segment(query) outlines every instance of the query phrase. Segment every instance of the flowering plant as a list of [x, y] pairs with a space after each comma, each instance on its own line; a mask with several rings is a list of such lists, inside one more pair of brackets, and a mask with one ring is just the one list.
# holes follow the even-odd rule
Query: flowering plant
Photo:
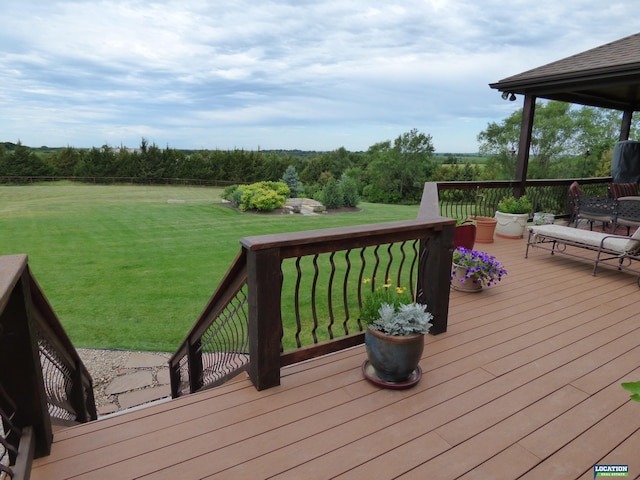
[[[384, 285], [375, 289], [363, 299], [360, 318], [373, 329], [392, 336], [405, 336], [415, 334], [426, 334], [432, 325], [430, 321], [433, 317], [431, 313], [426, 311], [427, 306], [414, 302], [406, 287], [393, 287], [389, 278]], [[369, 283], [370, 279], [365, 279], [363, 283]]]
[[474, 283], [480, 283], [489, 286], [496, 283], [501, 280], [503, 276], [507, 274], [507, 270], [503, 266], [495, 257], [483, 252], [457, 247], [453, 253], [453, 266], [451, 279], [453, 282], [456, 271], [464, 269], [465, 274], [463, 279], [458, 280], [463, 283], [465, 279], [472, 279]]

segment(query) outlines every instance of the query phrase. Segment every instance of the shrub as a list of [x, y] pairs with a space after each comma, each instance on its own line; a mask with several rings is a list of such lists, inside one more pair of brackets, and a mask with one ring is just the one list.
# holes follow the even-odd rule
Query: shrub
[[358, 185], [357, 180], [349, 176], [343, 175], [341, 179], [340, 184], [343, 200], [343, 205], [346, 207], [355, 207], [359, 204], [360, 199], [358, 191]]
[[252, 191], [247, 203], [247, 209], [253, 209], [261, 211], [269, 211], [284, 207], [286, 199], [279, 195], [273, 190], [272, 190], [262, 188]]
[[230, 185], [232, 186], [228, 186], [223, 190], [222, 197], [222, 198], [228, 201], [233, 202], [233, 197], [234, 193], [238, 190], [238, 185]]
[[268, 211], [283, 207], [290, 194], [289, 188], [286, 184], [279, 182], [264, 181], [238, 187], [231, 195], [231, 200], [241, 211], [252, 210]]
[[322, 198], [322, 202], [327, 209], [334, 209], [342, 207], [344, 203], [342, 192], [339, 184], [334, 178], [330, 178], [324, 188]]

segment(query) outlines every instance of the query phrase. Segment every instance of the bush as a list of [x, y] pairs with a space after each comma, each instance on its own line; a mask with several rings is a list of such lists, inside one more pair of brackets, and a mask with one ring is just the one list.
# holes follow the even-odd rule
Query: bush
[[327, 209], [334, 209], [342, 207], [344, 205], [344, 201], [341, 188], [337, 181], [333, 178], [330, 178], [327, 183], [323, 190], [322, 198], [322, 202]]
[[358, 185], [357, 180], [349, 176], [343, 175], [341, 179], [340, 184], [343, 200], [343, 205], [346, 207], [355, 207], [359, 204], [360, 199], [358, 191]]
[[222, 198], [228, 201], [233, 202], [233, 197], [238, 188], [238, 185], [230, 185], [232, 186], [227, 186], [224, 190], [223, 189]]
[[278, 182], [265, 181], [239, 187], [231, 193], [231, 202], [243, 211], [250, 210], [270, 211], [284, 206], [287, 198], [289, 198], [290, 192], [289, 188], [285, 183]]

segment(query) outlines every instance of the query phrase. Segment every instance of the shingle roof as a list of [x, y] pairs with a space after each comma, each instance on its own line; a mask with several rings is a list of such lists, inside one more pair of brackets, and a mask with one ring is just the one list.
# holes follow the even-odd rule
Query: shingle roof
[[538, 97], [587, 105], [626, 110], [640, 110], [640, 49], [640, 33], [638, 33], [560, 60], [508, 77], [490, 85], [490, 87], [505, 92], [534, 95]]

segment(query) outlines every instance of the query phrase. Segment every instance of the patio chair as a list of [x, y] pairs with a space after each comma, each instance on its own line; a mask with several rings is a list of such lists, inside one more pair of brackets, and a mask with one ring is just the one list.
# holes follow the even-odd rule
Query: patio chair
[[590, 230], [593, 230], [593, 222], [602, 222], [602, 229], [604, 232], [607, 225], [612, 224], [615, 213], [615, 200], [608, 197], [601, 197], [585, 195], [578, 183], [575, 180], [569, 187], [574, 206], [569, 224], [574, 223], [574, 227], [578, 227], [579, 221], [583, 219], [589, 221]]
[[618, 225], [626, 226], [627, 230], [627, 235], [630, 235], [630, 231], [631, 227], [637, 228], [640, 227], [640, 196], [629, 196], [627, 197], [621, 197], [617, 199], [612, 232], [615, 232]]
[[611, 195], [615, 200], [622, 197], [636, 196], [640, 195], [639, 194], [638, 184], [634, 182], [628, 183], [610, 183], [609, 188]]

